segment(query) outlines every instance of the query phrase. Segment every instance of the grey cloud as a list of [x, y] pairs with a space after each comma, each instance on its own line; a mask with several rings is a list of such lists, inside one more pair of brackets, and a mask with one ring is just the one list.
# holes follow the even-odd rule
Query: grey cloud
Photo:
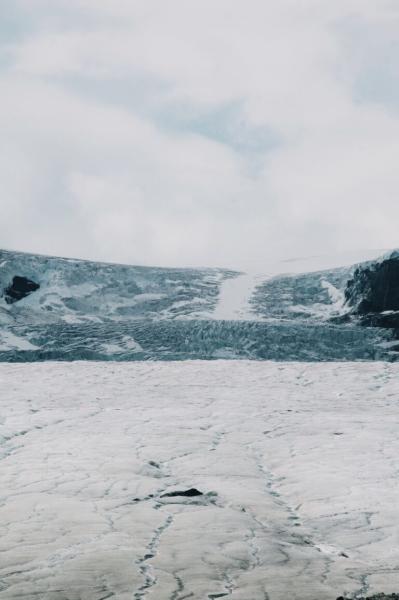
[[[395, 8], [388, 1], [350, 0], [344, 4], [324, 1], [254, 0], [244, 6], [222, 0], [216, 6], [213, 0], [163, 3], [119, 0], [108, 3], [85, 0], [51, 2], [47, 0], [16, 0], [0, 35], [3, 52], [0, 74], [1, 178], [2, 184], [0, 234], [3, 245], [24, 250], [146, 264], [209, 265], [261, 268], [263, 259], [349, 250], [361, 247], [391, 247], [397, 245], [399, 175], [395, 159], [399, 151], [399, 123], [395, 109], [397, 101], [391, 80], [397, 57], [396, 35], [391, 23]], [[370, 27], [377, 43], [367, 52]], [[386, 55], [391, 54], [392, 71], [385, 64]], [[373, 93], [384, 99], [377, 107]]]

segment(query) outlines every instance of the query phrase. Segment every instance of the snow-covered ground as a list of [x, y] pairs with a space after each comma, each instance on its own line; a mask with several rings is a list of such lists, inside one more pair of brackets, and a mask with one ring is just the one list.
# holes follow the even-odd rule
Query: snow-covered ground
[[[0, 364], [0, 599], [81, 600], [201, 600], [221, 598], [236, 600], [328, 600], [347, 593], [349, 597], [399, 590], [399, 533], [398, 424], [399, 364], [378, 363], [288, 363], [219, 361], [172, 363], [52, 363]], [[194, 489], [203, 495], [170, 495]]]

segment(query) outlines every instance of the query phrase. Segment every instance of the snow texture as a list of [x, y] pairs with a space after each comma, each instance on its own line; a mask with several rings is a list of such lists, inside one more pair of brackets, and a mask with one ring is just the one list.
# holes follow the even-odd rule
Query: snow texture
[[0, 600], [26, 599], [55, 600], [207, 600], [226, 597], [235, 600], [332, 600], [341, 595], [352, 598], [399, 590], [399, 548], [398, 417], [399, 365], [384, 363], [348, 363], [188, 362], [180, 363], [45, 363], [0, 365], [0, 462], [1, 466], [0, 515]]

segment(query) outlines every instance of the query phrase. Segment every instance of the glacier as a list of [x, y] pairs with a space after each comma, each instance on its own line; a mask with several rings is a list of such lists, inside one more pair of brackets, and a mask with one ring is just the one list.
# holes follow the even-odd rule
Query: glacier
[[[225, 269], [175, 269], [121, 265], [50, 257], [0, 250], [0, 361], [15, 362], [53, 360], [146, 360], [229, 359], [327, 361], [336, 360], [397, 360], [399, 344], [395, 327], [362, 327], [350, 312], [345, 296], [345, 290], [357, 267], [353, 265], [305, 272], [279, 273], [280, 264], [263, 274], [244, 273]], [[25, 279], [26, 295], [12, 287], [16, 277]]]
[[[399, 346], [396, 305], [399, 290], [390, 261], [399, 259], [395, 253], [361, 263], [315, 260], [265, 265], [264, 273], [247, 273], [226, 269], [173, 269], [109, 264], [0, 250], [0, 600], [219, 600], [276, 600], [393, 599], [399, 587], [397, 429]], [[390, 295], [376, 303], [388, 276]], [[364, 297], [375, 312], [363, 314]]]

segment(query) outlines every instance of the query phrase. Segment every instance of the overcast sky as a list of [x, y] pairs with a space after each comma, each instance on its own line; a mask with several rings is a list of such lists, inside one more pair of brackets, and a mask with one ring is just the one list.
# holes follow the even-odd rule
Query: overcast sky
[[259, 267], [263, 260], [399, 245], [399, 1], [391, 0], [3, 0], [0, 4], [0, 247], [43, 253], [149, 265]]

